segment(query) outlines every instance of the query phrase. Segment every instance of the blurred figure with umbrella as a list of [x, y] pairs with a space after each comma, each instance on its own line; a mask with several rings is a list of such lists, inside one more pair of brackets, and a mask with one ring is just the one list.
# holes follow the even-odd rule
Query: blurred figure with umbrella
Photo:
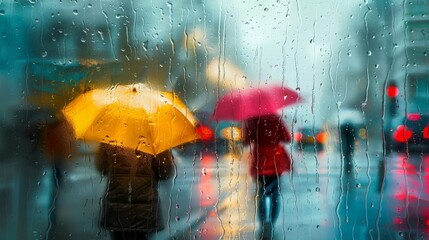
[[84, 139], [101, 143], [96, 156], [96, 168], [108, 176], [108, 184], [103, 204], [101, 224], [110, 232], [112, 239], [147, 239], [149, 234], [161, 229], [163, 225], [160, 219], [162, 215], [159, 208], [158, 189], [158, 181], [170, 178], [173, 168], [173, 157], [171, 153], [171, 148], [198, 139], [195, 128], [196, 120], [181, 100], [173, 93], [154, 90], [142, 84], [134, 84], [130, 85], [118, 85], [105, 89], [95, 89], [79, 96], [63, 109], [64, 114], [73, 126], [77, 138]]
[[256, 197], [257, 199], [257, 215], [260, 222], [261, 230], [261, 237], [264, 239], [272, 239], [274, 232], [274, 225], [279, 215], [280, 205], [280, 193], [279, 178], [284, 173], [290, 171], [291, 167], [291, 158], [284, 148], [283, 144], [291, 142], [291, 135], [278, 114], [279, 109], [292, 104], [298, 103], [301, 99], [298, 93], [290, 88], [275, 85], [270, 86], [232, 91], [221, 98], [217, 103], [214, 114], [214, 118], [218, 120], [227, 120], [244, 121], [243, 144], [250, 146], [250, 174], [255, 180], [257, 187]]
[[288, 130], [282, 121], [281, 117], [276, 115], [269, 115], [252, 118], [245, 121], [244, 134], [244, 145], [250, 145], [250, 155], [251, 159], [250, 168], [250, 174], [256, 180], [257, 188], [257, 213], [262, 229], [263, 239], [271, 239], [274, 231], [274, 225], [279, 215], [280, 207], [280, 194], [279, 177], [284, 173], [290, 171], [291, 167], [291, 160], [289, 155], [284, 148], [283, 143], [289, 143], [291, 140], [291, 136]]

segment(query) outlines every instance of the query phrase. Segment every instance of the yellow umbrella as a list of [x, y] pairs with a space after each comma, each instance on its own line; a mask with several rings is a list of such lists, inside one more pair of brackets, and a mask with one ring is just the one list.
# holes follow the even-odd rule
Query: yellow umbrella
[[155, 155], [166, 150], [198, 138], [195, 130], [196, 120], [184, 103], [174, 94], [169, 92], [163, 92], [151, 89], [142, 84], [134, 84], [132, 85], [117, 85], [107, 89], [96, 89], [85, 93], [79, 96], [75, 99], [62, 110], [67, 120], [72, 124], [77, 138], [106, 143], [119, 146], [138, 150]]

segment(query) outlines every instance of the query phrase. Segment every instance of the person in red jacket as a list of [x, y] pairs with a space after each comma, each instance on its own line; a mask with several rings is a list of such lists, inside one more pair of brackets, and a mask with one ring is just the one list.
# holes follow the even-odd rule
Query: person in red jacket
[[290, 171], [291, 167], [291, 160], [290, 156], [286, 151], [283, 144], [291, 142], [291, 134], [283, 123], [281, 117], [276, 115], [270, 115], [250, 119], [245, 121], [244, 126], [244, 134], [243, 145], [250, 145], [250, 155], [251, 159], [250, 168], [250, 175], [254, 178], [257, 185], [257, 209], [258, 219], [261, 223], [263, 239], [270, 239], [274, 232], [274, 225], [279, 215], [280, 209], [280, 193], [279, 178], [284, 173]]

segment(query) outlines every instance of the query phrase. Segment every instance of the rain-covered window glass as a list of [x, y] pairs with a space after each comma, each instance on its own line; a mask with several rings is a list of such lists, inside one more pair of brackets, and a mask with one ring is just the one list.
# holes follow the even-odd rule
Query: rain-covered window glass
[[426, 239], [429, 232], [428, 158], [429, 134], [429, 0], [378, 0], [214, 1], [196, 0], [182, 1], [2, 0], [0, 4], [0, 200], [0, 239]]

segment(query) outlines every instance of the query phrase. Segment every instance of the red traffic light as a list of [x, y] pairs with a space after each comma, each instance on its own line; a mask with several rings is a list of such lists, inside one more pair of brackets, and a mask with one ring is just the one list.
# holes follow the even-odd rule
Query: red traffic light
[[399, 89], [398, 87], [394, 85], [391, 85], [387, 87], [386, 92], [387, 96], [393, 98], [393, 97], [397, 97], [399, 94]]

